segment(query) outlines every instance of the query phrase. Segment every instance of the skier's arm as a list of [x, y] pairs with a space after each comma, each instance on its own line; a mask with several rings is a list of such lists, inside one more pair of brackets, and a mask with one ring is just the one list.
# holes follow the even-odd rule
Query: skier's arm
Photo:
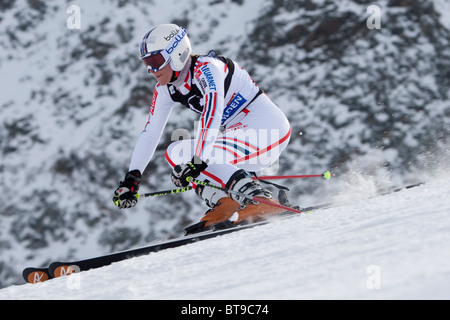
[[128, 171], [139, 170], [142, 174], [153, 156], [167, 122], [174, 103], [169, 95], [166, 87], [157, 85], [155, 88], [149, 113], [149, 117], [144, 129], [138, 139], [133, 152]]
[[114, 191], [113, 201], [118, 208], [127, 208], [134, 207], [137, 203], [139, 196], [138, 192], [141, 179], [141, 175], [152, 158], [168, 119], [171, 110], [174, 103], [168, 94], [167, 88], [159, 86], [159, 83], [155, 88], [150, 109], [148, 120], [135, 146], [129, 168], [129, 172], [126, 175], [124, 180], [120, 182], [119, 187]]

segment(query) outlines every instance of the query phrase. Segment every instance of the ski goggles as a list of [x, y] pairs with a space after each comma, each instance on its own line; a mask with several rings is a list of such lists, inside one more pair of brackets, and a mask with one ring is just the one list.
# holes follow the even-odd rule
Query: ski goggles
[[156, 72], [158, 71], [167, 65], [170, 61], [170, 56], [164, 57], [165, 50], [160, 50], [158, 51], [151, 52], [149, 56], [142, 58], [142, 60], [146, 66], [149, 73], [151, 69], [151, 71]]

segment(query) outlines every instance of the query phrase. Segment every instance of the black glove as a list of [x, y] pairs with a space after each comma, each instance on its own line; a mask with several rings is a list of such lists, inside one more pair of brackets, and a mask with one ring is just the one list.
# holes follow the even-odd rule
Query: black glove
[[173, 170], [171, 176], [172, 182], [178, 187], [186, 187], [190, 184], [187, 180], [188, 177], [197, 178], [203, 170], [207, 169], [207, 163], [203, 161], [198, 157], [194, 156], [191, 161], [185, 164], [180, 165], [176, 165]]
[[125, 175], [125, 179], [119, 183], [119, 187], [115, 190], [113, 200], [116, 206], [120, 208], [120, 209], [134, 207], [137, 203], [139, 196], [138, 189], [139, 191], [139, 184], [141, 181], [141, 174], [139, 170], [134, 170], [129, 172]]

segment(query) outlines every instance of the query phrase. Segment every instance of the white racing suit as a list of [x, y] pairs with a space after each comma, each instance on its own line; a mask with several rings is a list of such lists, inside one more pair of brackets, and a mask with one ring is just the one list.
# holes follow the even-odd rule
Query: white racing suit
[[257, 172], [273, 164], [287, 145], [290, 138], [290, 126], [288, 120], [278, 107], [263, 93], [247, 72], [236, 63], [211, 51], [208, 56], [193, 56], [179, 74], [176, 81], [165, 86], [156, 85], [152, 99], [148, 121], [135, 146], [129, 169], [143, 172], [153, 155], [173, 107], [178, 101], [200, 115], [198, 125], [194, 139], [186, 139], [173, 142], [168, 148], [165, 155], [166, 159], [171, 166], [188, 162], [195, 155], [208, 162], [208, 167], [198, 178], [224, 187], [231, 175], [239, 169], [253, 172]]

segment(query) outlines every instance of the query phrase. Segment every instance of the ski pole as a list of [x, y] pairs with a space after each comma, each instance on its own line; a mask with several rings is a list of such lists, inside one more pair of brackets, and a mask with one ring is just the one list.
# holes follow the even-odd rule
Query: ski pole
[[253, 201], [267, 204], [268, 205], [281, 208], [287, 211], [289, 211], [297, 213], [302, 213], [302, 211], [286, 206], [276, 203], [274, 203], [270, 201], [260, 197], [251, 196], [241, 192], [225, 188], [200, 180], [195, 179], [189, 176], [186, 180], [189, 182], [202, 185], [208, 187], [219, 190], [224, 191], [225, 193], [237, 195], [241, 197], [244, 197]]
[[336, 176], [329, 171], [326, 171], [326, 172], [322, 174], [306, 175], [288, 175], [270, 176], [254, 177], [253, 180], [268, 180], [287, 179], [305, 178], [309, 178], [322, 177], [326, 179], [326, 180], [330, 180], [331, 176]]
[[[330, 171], [326, 171], [326, 172], [322, 174], [308, 175], [295, 175], [273, 176], [269, 176], [253, 177], [253, 180], [267, 180], [288, 179], [305, 178], [322, 177], [328, 180], [335, 175], [330, 173]], [[157, 191], [149, 193], [140, 194], [139, 196], [142, 197], [148, 197], [163, 196], [172, 194], [176, 194], [192, 190], [194, 188], [191, 186], [187, 186], [189, 187], [170, 189], [169, 190]]]
[[187, 186], [189, 187], [171, 189], [169, 190], [159, 191], [148, 193], [140, 194], [139, 197], [146, 197], [163, 196], [171, 194], [175, 194], [188, 191], [194, 188], [191, 186]]

